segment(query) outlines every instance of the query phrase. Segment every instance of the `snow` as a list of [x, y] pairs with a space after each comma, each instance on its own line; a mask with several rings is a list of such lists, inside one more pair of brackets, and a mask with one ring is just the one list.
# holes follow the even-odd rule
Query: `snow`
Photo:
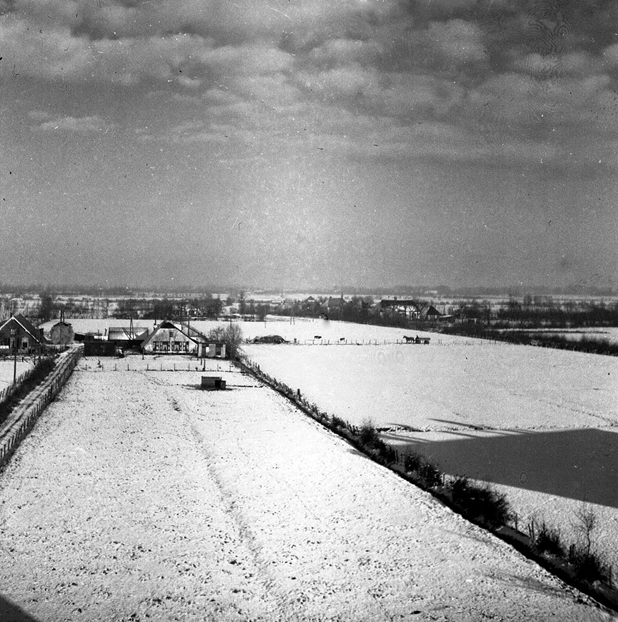
[[377, 426], [392, 425], [410, 427], [416, 430], [469, 430], [472, 425], [476, 428], [533, 430], [618, 425], [617, 395], [618, 359], [552, 349], [482, 342], [478, 344], [343, 346], [248, 345], [244, 351], [267, 372], [295, 389], [300, 388], [305, 396], [316, 402], [324, 409], [357, 424], [370, 417]]
[[[534, 517], [559, 527], [567, 544], [577, 539], [576, 512], [586, 503], [600, 516], [594, 535], [595, 548], [605, 555], [607, 562], [618, 568], [618, 497], [615, 484], [618, 474], [618, 358], [535, 347], [470, 341], [451, 342], [432, 339], [431, 345], [327, 346], [244, 346], [246, 352], [261, 368], [328, 412], [358, 425], [369, 419], [382, 430], [385, 441], [420, 452], [451, 475], [465, 475], [491, 483], [506, 494], [524, 525]], [[382, 334], [380, 329], [374, 328], [374, 337]]]
[[[286, 400], [221, 362], [207, 362], [207, 370], [222, 374], [231, 390], [207, 393], [198, 389], [202, 371], [146, 371], [150, 361], [128, 356], [129, 369], [111, 361], [83, 360], [56, 402], [49, 407], [0, 478], [0, 523], [3, 527], [1, 577], [3, 596], [40, 621], [203, 620], [480, 620], [602, 620], [611, 618], [587, 600], [492, 536], [461, 519], [431, 497], [358, 454], [349, 445], [294, 409]], [[160, 368], [172, 368], [177, 359], [161, 358]]]
[[[14, 359], [7, 359], [5, 360], [0, 360], [0, 391], [11, 385], [13, 383], [14, 373]], [[16, 370], [17, 378], [32, 368], [32, 364], [29, 360], [25, 360], [20, 356], [17, 361]]]

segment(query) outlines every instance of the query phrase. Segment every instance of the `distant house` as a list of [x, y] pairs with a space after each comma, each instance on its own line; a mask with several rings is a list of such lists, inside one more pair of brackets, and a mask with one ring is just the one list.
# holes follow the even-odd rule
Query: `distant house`
[[156, 354], [168, 353], [189, 354], [202, 358], [227, 358], [226, 344], [215, 341], [210, 341], [198, 331], [189, 326], [176, 324], [170, 321], [164, 321], [154, 328], [152, 332], [148, 334], [141, 344], [142, 352]]
[[67, 345], [73, 342], [74, 338], [74, 331], [71, 324], [63, 321], [60, 321], [51, 327], [50, 332], [50, 340], [52, 344], [59, 345]]
[[144, 327], [134, 327], [110, 327], [107, 332], [107, 341], [115, 343], [113, 344], [121, 349], [137, 347], [140, 347], [148, 336], [148, 328]]
[[439, 321], [442, 315], [434, 306], [428, 303], [424, 303], [420, 308], [419, 313], [419, 319], [430, 322], [435, 322]]
[[395, 298], [391, 299], [382, 299], [379, 304], [380, 314], [386, 316], [397, 316], [409, 319], [420, 319], [420, 312], [419, 305], [413, 299], [400, 299]]
[[170, 321], [164, 321], [157, 325], [154, 329], [142, 342], [141, 346], [144, 353], [177, 353], [198, 355], [199, 340], [187, 334], [187, 330], [182, 329]]
[[20, 313], [12, 316], [0, 326], [0, 348], [14, 352], [15, 348], [18, 353], [24, 354], [36, 351], [39, 347], [45, 343], [42, 329], [36, 328], [24, 317]]

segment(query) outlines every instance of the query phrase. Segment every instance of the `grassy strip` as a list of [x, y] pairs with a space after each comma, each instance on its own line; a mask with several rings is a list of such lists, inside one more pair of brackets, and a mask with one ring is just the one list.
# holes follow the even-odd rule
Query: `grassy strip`
[[14, 408], [29, 392], [43, 381], [55, 367], [55, 359], [48, 357], [41, 359], [32, 369], [23, 376], [21, 381], [15, 390], [0, 403], [0, 425], [5, 422]]
[[381, 439], [379, 433], [370, 421], [365, 421], [360, 428], [334, 415], [330, 415], [301, 396], [300, 390], [294, 391], [287, 385], [270, 376], [245, 356], [239, 356], [235, 361], [238, 366], [275, 390], [295, 404], [302, 411], [338, 435], [344, 438], [365, 455], [436, 497], [468, 520], [490, 531], [569, 584], [598, 600], [606, 606], [618, 611], [618, 592], [612, 585], [612, 568], [604, 564], [601, 556], [592, 550], [591, 536], [596, 520], [594, 513], [584, 509], [577, 515], [583, 542], [566, 547], [562, 542], [559, 531], [542, 522], [539, 526], [534, 521], [528, 524], [528, 534], [518, 531], [518, 516], [512, 511], [506, 496], [487, 484], [479, 484], [463, 476], [449, 477], [421, 455], [413, 452], [401, 453]]

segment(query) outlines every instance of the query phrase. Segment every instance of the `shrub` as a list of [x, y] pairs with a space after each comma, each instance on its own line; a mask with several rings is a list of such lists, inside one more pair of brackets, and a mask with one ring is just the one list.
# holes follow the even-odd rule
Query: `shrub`
[[363, 421], [363, 423], [360, 429], [359, 437], [359, 441], [362, 446], [370, 448], [378, 448], [379, 443], [382, 443], [378, 433], [370, 419], [368, 419]]
[[540, 526], [536, 535], [534, 542], [536, 548], [539, 553], [543, 553], [545, 552], [560, 557], [564, 556], [564, 551], [559, 530], [555, 528], [550, 527], [543, 521]]
[[397, 463], [399, 458], [397, 450], [393, 447], [382, 441], [380, 442], [384, 445], [380, 449], [380, 454], [385, 463], [390, 464]]
[[405, 471], [409, 473], [414, 472], [418, 472], [423, 462], [421, 456], [415, 453], [407, 453], [404, 458], [404, 467]]
[[443, 481], [443, 476], [439, 469], [434, 465], [428, 462], [424, 462], [417, 471], [418, 482], [424, 487], [429, 489], [440, 486]]
[[601, 557], [593, 552], [586, 551], [585, 546], [571, 545], [568, 556], [569, 560], [575, 571], [577, 578], [591, 583], [597, 580], [601, 580], [605, 578], [604, 566]]
[[331, 419], [331, 426], [333, 429], [336, 428], [340, 428], [342, 429], [346, 427], [346, 422], [342, 419], [334, 415], [333, 415]]
[[456, 507], [461, 511], [463, 515], [486, 525], [492, 529], [508, 523], [511, 514], [509, 505], [505, 495], [498, 492], [486, 485], [481, 486], [472, 482], [466, 477], [458, 477], [450, 484], [451, 498]]

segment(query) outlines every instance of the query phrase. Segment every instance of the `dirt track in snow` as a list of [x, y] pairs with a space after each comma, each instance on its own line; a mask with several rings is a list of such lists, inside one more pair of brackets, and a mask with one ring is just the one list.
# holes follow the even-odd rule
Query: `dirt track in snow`
[[299, 413], [280, 397], [238, 372], [222, 372], [232, 390], [212, 393], [197, 390], [199, 372], [76, 371], [57, 402], [50, 407], [0, 478], [0, 511], [1, 539], [0, 594], [40, 621], [218, 620], [603, 620], [607, 615], [506, 545], [450, 512], [428, 495], [367, 460], [342, 441]]

